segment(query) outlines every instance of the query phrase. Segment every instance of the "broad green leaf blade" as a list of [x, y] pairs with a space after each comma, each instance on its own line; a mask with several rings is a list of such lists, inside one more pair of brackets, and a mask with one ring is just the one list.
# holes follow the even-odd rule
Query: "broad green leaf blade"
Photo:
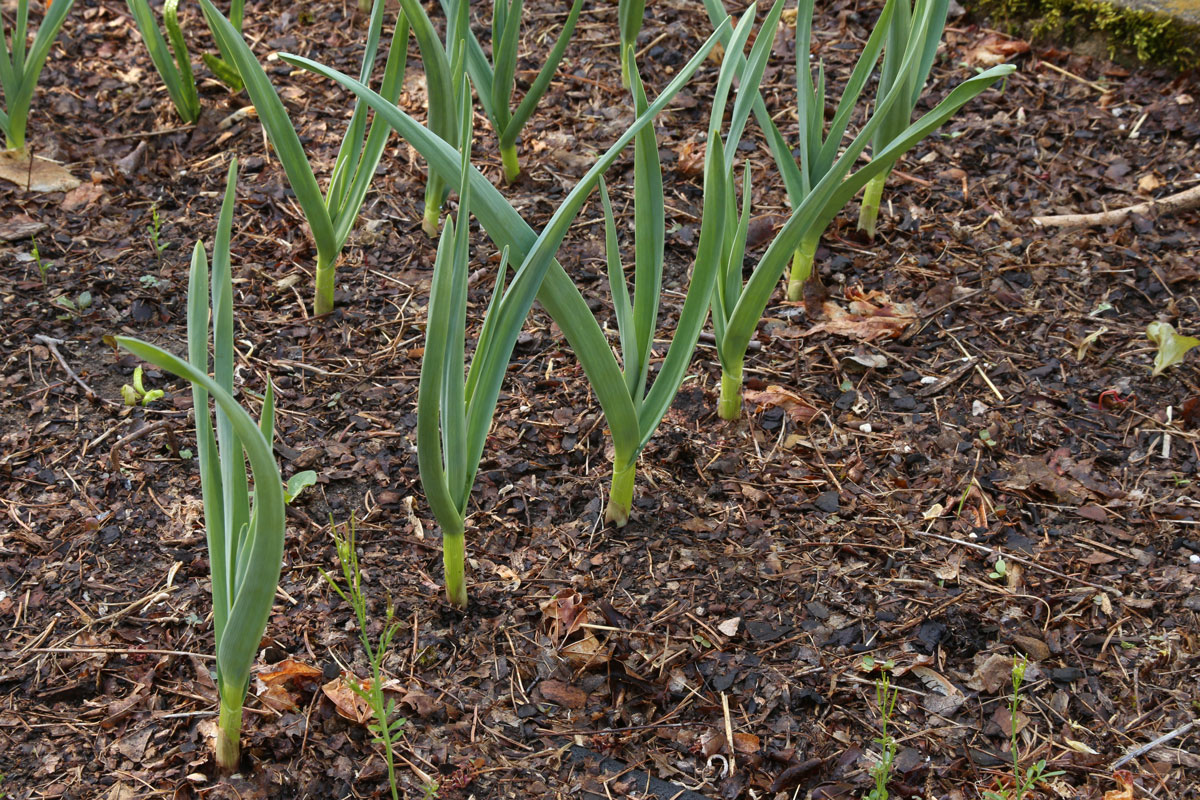
[[560, 64], [577, 23], [582, 7], [582, 0], [574, 0], [571, 10], [561, 32], [547, 59], [516, 110], [502, 131], [498, 131], [501, 146], [509, 146], [515, 143], [517, 137], [526, 124], [549, 85]]
[[[993, 83], [1014, 70], [1011, 65], [999, 65], [967, 80], [953, 91], [936, 107], [907, 129], [905, 134], [894, 140], [868, 164], [843, 181], [843, 177], [881, 124], [881, 113], [874, 114], [830, 171], [793, 213], [755, 268], [729, 321], [725, 339], [718, 347], [723, 349], [722, 358], [744, 357], [745, 349], [769, 300], [779, 276], [795, 248], [814, 226], [819, 230], [873, 177], [890, 168], [901, 155], [946, 122], [963, 105]], [[900, 87], [895, 87], [880, 107], [884, 110], [900, 96]]]
[[[665, 243], [665, 201], [656, 130], [649, 124], [638, 133], [634, 140], [635, 246], [633, 313], [635, 348], [634, 352], [624, 351], [626, 383], [636, 408], [640, 408], [645, 392], [660, 302]], [[637, 65], [630, 61], [630, 84], [634, 99], [636, 115], [645, 114], [648, 103]]]
[[201, 385], [212, 397], [244, 446], [255, 476], [255, 522], [246, 538], [244, 561], [247, 567], [244, 579], [235, 588], [235, 596], [223, 634], [217, 641], [217, 668], [223, 696], [228, 691], [244, 693], [263, 632], [266, 628], [281, 569], [285, 524], [283, 485], [271, 450], [256, 424], [236, 400], [213, 380], [169, 352], [137, 339], [120, 336], [115, 338], [119, 345], [140, 358], [182, 378]]
[[448, 411], [442, 408], [443, 384], [447, 379], [444, 368], [451, 335], [450, 329], [453, 283], [452, 264], [455, 224], [448, 218], [440, 235], [427, 312], [426, 344], [421, 369], [418, 397], [417, 445], [419, 473], [427, 501], [443, 530], [462, 530], [462, 518], [449, 486], [445, 469], [441, 428], [443, 413]]
[[286, 110], [262, 66], [230, 22], [216, 9], [211, 0], [200, 0], [206, 18], [216, 38], [228, 47], [229, 55], [237, 69], [254, 104], [260, 121], [277, 153], [298, 202], [305, 215], [318, 250], [331, 263], [336, 259], [337, 251], [335, 231], [322, 195], [298, 136], [290, 121]]
[[473, 132], [473, 116], [470, 112], [469, 79], [464, 74], [461, 80], [459, 113], [461, 150], [458, 227], [453, 241], [452, 265], [453, 273], [449, 329], [450, 340], [445, 361], [443, 384], [443, 442], [448, 484], [459, 513], [465, 518], [474, 472], [468, 465], [468, 409], [465, 397], [465, 334], [467, 323], [467, 289], [469, 264], [471, 188], [468, 180]]
[[311, 470], [304, 470], [295, 474], [287, 480], [285, 488], [285, 503], [289, 505], [293, 503], [305, 489], [317, 483], [317, 475], [315, 471]]
[[177, 68], [165, 39], [159, 29], [147, 0], [127, 0], [127, 5], [149, 54], [152, 62], [167, 88], [168, 94], [181, 117], [186, 123], [195, 122], [194, 112], [198, 112], [198, 105], [193, 107], [184, 88], [181, 73]]
[[523, 0], [511, 0], [511, 5], [505, 0], [494, 3], [493, 80], [490, 89], [492, 106], [501, 125], [498, 135], [508, 126], [510, 113], [510, 106], [514, 85]]
[[[468, 24], [461, 36], [466, 39], [467, 47], [465, 64], [471, 79], [477, 90], [480, 102], [489, 121], [495, 130], [501, 130], [491, 102], [491, 87], [493, 83], [493, 70], [480, 44]], [[464, 6], [468, 6], [470, 0], [439, 0], [447, 20], [457, 19], [460, 13], [466, 13]], [[505, 0], [495, 0], [496, 3], [501, 3]], [[457, 36], [458, 27], [455, 31]]]
[[[225, 516], [219, 457], [209, 407], [209, 394], [202, 384], [192, 382], [197, 442], [197, 457], [201, 483], [212, 586], [215, 636], [218, 642], [223, 633], [232, 601], [230, 565], [224, 526]], [[193, 251], [189, 280], [187, 321], [189, 360], [193, 368], [205, 375], [209, 371], [209, 281], [207, 261], [202, 243], [197, 242]]]
[[[335, 165], [325, 197], [325, 204], [332, 219], [336, 217], [347, 188], [360, 161], [368, 107], [356, 101], [348, 127], [341, 143]], [[375, 0], [369, 22], [367, 39], [365, 44], [359, 76], [361, 82], [368, 85], [382, 31], [384, 1]]]
[[1157, 377], [1170, 367], [1183, 361], [1188, 352], [1200, 345], [1200, 339], [1188, 336], [1180, 335], [1171, 324], [1159, 321], [1154, 321], [1147, 326], [1146, 335], [1157, 347], [1152, 373], [1152, 377]]
[[60, 0], [50, 5], [40, 24], [32, 45], [26, 54], [26, 19], [21, 14], [27, 14], [27, 3], [18, 4], [18, 20], [14, 29], [11, 50], [13, 82], [17, 85], [11, 95], [6, 88], [5, 97], [7, 116], [6, 135], [15, 140], [13, 144], [18, 148], [23, 147], [28, 115], [37, 82], [52, 45], [66, 17], [73, 5], [74, 0]]
[[[733, 154], [741, 140], [743, 132], [754, 102], [760, 99], [758, 89], [769, 57], [771, 53], [783, 7], [783, 0], [776, 0], [760, 27], [745, 68], [738, 73], [739, 86], [728, 134], [725, 157], [726, 167], [732, 169]], [[753, 4], [746, 13], [750, 14], [757, 8]], [[734, 63], [736, 69], [738, 62], [735, 58]]]
[[[605, 182], [602, 178], [599, 182], [601, 202], [605, 221], [605, 246], [608, 277], [618, 329], [621, 352], [627, 354], [636, 353], [635, 330], [633, 325], [631, 301], [621, 259], [618, 238], [610, 199]], [[626, 361], [625, 370], [626, 388], [631, 388], [633, 377]]]
[[[888, 0], [881, 13], [847, 83], [830, 126], [830, 131], [815, 159], [814, 172], [810, 174], [812, 185], [816, 184], [833, 165], [851, 118], [852, 113], [873, 70], [893, 20], [901, 7], [905, 7], [910, 0]], [[893, 109], [907, 101], [903, 93], [888, 106]], [[911, 54], [905, 53], [906, 60], [902, 60], [900, 66], [912, 63]], [[880, 125], [887, 126], [890, 112], [883, 115]], [[886, 98], [890, 90], [879, 95]]]
[[[215, 381], [232, 397], [234, 370], [234, 339], [232, 283], [230, 248], [233, 209], [236, 187], [236, 162], [231, 162], [214, 242], [211, 279], [212, 289], [213, 361]], [[242, 546], [242, 535], [249, 523], [250, 510], [245, 459], [242, 452], [243, 446], [227, 414], [218, 406], [215, 411], [225, 517], [224, 522], [226, 565], [231, 606], [236, 593], [235, 561]]]
[[[343, 246], [357, 217], [381, 159], [391, 128], [380, 120], [373, 119], [361, 155], [353, 165], [353, 179], [349, 187], [342, 194], [329, 196], [331, 213], [338, 249]], [[407, 58], [407, 42], [409, 31], [407, 19], [401, 12], [397, 19], [390, 44], [381, 87], [381, 95], [394, 103], [398, 100], [403, 85]]]
[[[628, 459], [635, 450], [638, 430], [635, 412], [607, 340], [577, 288], [558, 263], [552, 261], [538, 296], [543, 305], [560, 326], [584, 368], [614, 434], [614, 445], [620, 457]], [[459, 180], [461, 168], [454, 148], [403, 112], [348, 76], [304, 58], [281, 53], [284, 60], [335, 80], [361, 97], [427, 159], [433, 169], [453, 181]], [[498, 247], [510, 249], [510, 256], [523, 262], [537, 240], [536, 234], [487, 179], [472, 167], [470, 178], [474, 195], [473, 211]], [[647, 124], [692, 76], [728, 27], [727, 22], [714, 33], [650, 106], [648, 114], [634, 123], [593, 167], [580, 183], [596, 180], [643, 125]], [[475, 428], [468, 434], [473, 439], [479, 435]]]
[[194, 122], [200, 115], [199, 99], [190, 60], [190, 56], [178, 18], [178, 0], [165, 0], [163, 7], [164, 24], [167, 30], [178, 69], [176, 74], [177, 86], [173, 93], [168, 89], [173, 99], [177, 93], [183, 101], [182, 107], [177, 101], [176, 106], [185, 122]]
[[478, 366], [482, 364], [485, 359], [479, 354], [487, 349], [481, 343], [492, 341], [496, 317], [494, 311], [505, 291], [509, 251], [506, 246], [502, 251], [493, 289], [478, 340], [476, 354], [473, 358], [469, 369], [465, 391], [465, 401], [469, 405], [473, 400], [479, 376]]
[[[652, 436], [672, 403], [684, 378], [698, 339], [707, 317], [723, 249], [726, 192], [721, 190], [727, 172], [722, 150], [717, 139], [706, 152], [704, 206], [702, 214], [701, 232], [690, 284], [671, 344], [657, 376], [638, 414], [640, 435], [636, 452], [640, 452]], [[721, 115], [724, 105], [714, 108], [713, 115]]]

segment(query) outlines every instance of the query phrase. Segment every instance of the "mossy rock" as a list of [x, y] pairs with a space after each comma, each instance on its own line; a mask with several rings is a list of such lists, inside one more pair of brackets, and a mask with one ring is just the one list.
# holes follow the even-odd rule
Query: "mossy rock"
[[969, 8], [977, 15], [986, 16], [1016, 32], [1039, 41], [1064, 43], [1086, 52], [1099, 41], [1113, 59], [1161, 65], [1182, 71], [1200, 66], [1200, 0], [1120, 0], [1116, 2], [1097, 2], [1093, 0], [979, 0]]

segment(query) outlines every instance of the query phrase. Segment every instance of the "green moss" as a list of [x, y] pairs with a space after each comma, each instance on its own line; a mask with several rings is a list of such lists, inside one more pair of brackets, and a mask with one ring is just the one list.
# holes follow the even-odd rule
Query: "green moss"
[[1087, 41], [1091, 34], [1099, 34], [1104, 38], [1109, 56], [1115, 59], [1135, 59], [1142, 62], [1162, 65], [1181, 70], [1200, 66], [1200, 28], [1167, 15], [1148, 10], [1128, 8], [1111, 3], [1092, 0], [980, 0], [976, 7], [980, 13], [1006, 25], [1013, 33], [1019, 32], [1036, 40], [1077, 44]]

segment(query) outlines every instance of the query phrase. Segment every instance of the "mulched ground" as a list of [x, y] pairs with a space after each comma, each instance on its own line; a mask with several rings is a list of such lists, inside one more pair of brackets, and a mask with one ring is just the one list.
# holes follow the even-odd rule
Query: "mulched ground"
[[[1011, 775], [1008, 669], [1017, 655], [1030, 659], [1017, 731], [1021, 762], [1063, 771], [1035, 792], [1046, 798], [1200, 797], [1200, 690], [1200, 520], [1196, 358], [1153, 379], [1146, 324], [1161, 316], [1194, 335], [1200, 315], [1200, 217], [1195, 212], [1108, 229], [1036, 231], [1029, 216], [1118, 206], [1195, 185], [1200, 129], [1195, 79], [1054, 52], [1025, 52], [964, 19], [952, 20], [931, 95], [998, 52], [1020, 70], [907, 157], [887, 190], [880, 237], [873, 245], [853, 232], [854, 205], [829, 231], [817, 259], [826, 296], [771, 304], [747, 363], [749, 416], [736, 424], [715, 417], [716, 353], [702, 342], [689, 380], [641, 462], [633, 522], [619, 531], [602, 525], [606, 429], [578, 365], [545, 313], [536, 310], [522, 334], [478, 480], [469, 541], [472, 607], [458, 614], [441, 597], [438, 531], [420, 495], [414, 446], [415, 397], [434, 244], [420, 233], [422, 165], [405, 144], [391, 147], [339, 270], [339, 308], [326, 320], [307, 317], [314, 250], [284, 177], [252, 117], [223, 130], [216, 124], [248, 101], [204, 80], [205, 120], [181, 128], [121, 2], [78, 0], [42, 80], [30, 128], [37, 152], [64, 162], [86, 184], [68, 195], [0, 194], [0, 228], [37, 221], [41, 274], [27, 233], [0, 248], [1, 515], [0, 536], [0, 791], [13, 798], [384, 797], [382, 762], [362, 724], [344, 717], [322, 687], [345, 670], [367, 674], [350, 612], [319, 576], [336, 565], [327, 521], [355, 518], [375, 626], [391, 601], [403, 626], [386, 666], [406, 718], [398, 775], [404, 796], [472, 797], [861, 798], [869, 791], [880, 729], [874, 682], [888, 660], [901, 695], [889, 728], [899, 740], [892, 797], [978, 798]], [[315, 468], [321, 482], [293, 506], [278, 605], [261, 652], [263, 670], [314, 668], [279, 688], [284, 704], [249, 698], [241, 776], [220, 781], [208, 755], [215, 708], [206, 556], [186, 386], [151, 369], [146, 381], [168, 395], [147, 409], [120, 405], [136, 362], [102, 340], [130, 332], [182, 351], [187, 258], [196, 239], [210, 241], [229, 155], [243, 163], [233, 246], [241, 386], [259, 393], [270, 375], [279, 392], [278, 450], [284, 475]], [[586, 10], [562, 71], [521, 142], [528, 178], [505, 192], [536, 227], [631, 116], [616, 70], [615, 6]], [[700, 198], [695, 156], [715, 69], [708, 69], [658, 121], [670, 210], [664, 328], [669, 333], [697, 233]], [[363, 19], [348, 4], [251, 3], [246, 28], [259, 54], [288, 49], [355, 71]], [[276, 64], [272, 71], [325, 178], [350, 107], [340, 90]], [[648, 84], [660, 87], [709, 30], [699, 3], [653, 2], [640, 41]], [[559, 256], [603, 319], [610, 318], [597, 202], [589, 203]], [[820, 11], [815, 39], [838, 86], [877, 9], [840, 1]], [[765, 146], [749, 138], [742, 152], [757, 166], [759, 249], [785, 209]], [[835, 330], [830, 313], [856, 295], [886, 309], [898, 338], [863, 341], [861, 317]], [[780, 37], [766, 84], [775, 111], [792, 101], [791, 35]], [[531, 1], [523, 52], [542, 53], [566, 9]], [[414, 44], [403, 105], [420, 115], [425, 96]], [[630, 223], [630, 162], [609, 174], [623, 222]], [[493, 141], [482, 119], [475, 149], [493, 180], [501, 175]], [[196, 42], [206, 41], [194, 5], [183, 11]], [[1175, 736], [1119, 766], [1123, 755], [1174, 731]], [[56, 301], [86, 292], [92, 303], [73, 312]], [[161, 216], [161, 255], [151, 243], [152, 208]], [[486, 301], [490, 277], [473, 286], [475, 309]], [[480, 233], [475, 261], [485, 267], [492, 251]], [[95, 394], [72, 381], [58, 355]]]

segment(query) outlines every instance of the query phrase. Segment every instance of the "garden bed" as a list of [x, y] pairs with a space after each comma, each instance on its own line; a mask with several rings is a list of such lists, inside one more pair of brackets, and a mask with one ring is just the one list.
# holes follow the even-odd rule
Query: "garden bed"
[[[443, 600], [439, 533], [420, 492], [415, 447], [416, 391], [435, 244], [420, 231], [423, 163], [405, 144], [392, 141], [338, 271], [338, 307], [323, 320], [307, 316], [315, 251], [287, 183], [254, 118], [220, 124], [249, 101], [203, 81], [204, 116], [196, 127], [180, 126], [122, 2], [78, 0], [44, 73], [30, 124], [35, 153], [62, 161], [85, 183], [67, 194], [0, 193], [0, 327], [0, 501], [0, 791], [14, 798], [385, 797], [387, 773], [367, 731], [321, 688], [345, 670], [367, 675], [350, 611], [320, 575], [336, 568], [328, 521], [354, 518], [375, 626], [390, 601], [403, 625], [386, 666], [406, 722], [398, 777], [406, 796], [473, 797], [865, 797], [878, 753], [876, 682], [887, 661], [901, 694], [889, 727], [899, 741], [891, 795], [975, 799], [1011, 776], [1011, 663], [1028, 658], [1017, 732], [1021, 761], [1063, 771], [1036, 790], [1045, 797], [1101, 798], [1128, 769], [1136, 798], [1200, 797], [1197, 672], [1200, 668], [1200, 433], [1196, 356], [1153, 379], [1146, 325], [1162, 316], [1192, 335], [1200, 324], [1200, 218], [1195, 211], [1100, 229], [1036, 229], [1028, 217], [1125, 205], [1195, 186], [1200, 126], [1195, 84], [1173, 74], [1036, 49], [952, 19], [929, 90], [937, 98], [972, 67], [1007, 58], [1020, 69], [907, 155], [888, 186], [875, 243], [855, 234], [852, 208], [832, 225], [816, 257], [821, 281], [800, 304], [775, 296], [747, 357], [748, 414], [738, 423], [718, 420], [716, 352], [702, 341], [676, 402], [641, 459], [632, 522], [620, 530], [603, 525], [603, 497], [610, 475], [604, 422], [580, 367], [552, 321], [536, 305], [516, 348], [476, 487], [468, 545], [471, 606], [461, 614]], [[263, 671], [292, 669], [269, 704], [250, 686], [241, 775], [219, 779], [209, 756], [215, 710], [208, 569], [187, 385], [152, 369], [145, 380], [167, 396], [145, 408], [123, 406], [120, 393], [138, 362], [103, 339], [127, 333], [183, 353], [188, 254], [198, 239], [210, 245], [230, 154], [242, 162], [232, 246], [240, 386], [261, 393], [269, 375], [277, 389], [277, 452], [284, 477], [313, 468], [321, 481], [291, 507], [281, 587], [260, 656]], [[633, 117], [618, 75], [615, 5], [585, 9], [563, 66], [519, 145], [528, 176], [504, 192], [535, 227]], [[715, 70], [705, 69], [657, 121], [669, 207], [663, 325], [676, 319], [700, 221], [699, 147]], [[245, 29], [259, 56], [285, 49], [355, 72], [364, 20], [345, 4], [251, 3]], [[268, 66], [324, 181], [353, 102], [334, 85], [275, 62]], [[639, 45], [647, 86], [660, 87], [710, 32], [700, 3], [651, 2]], [[601, 210], [592, 198], [558, 256], [596, 310], [608, 309]], [[834, 83], [843, 82], [875, 11], [840, 2], [818, 9], [814, 36]], [[766, 147], [749, 133], [742, 152], [756, 169], [752, 260], [787, 210]], [[773, 112], [795, 100], [791, 30], [780, 35], [763, 86]], [[863, 325], [830, 320], [855, 295], [887, 309], [894, 337], [863, 341]], [[523, 53], [537, 49], [566, 8], [530, 1]], [[630, 229], [632, 157], [608, 174], [618, 220]], [[425, 95], [414, 43], [401, 105], [421, 118]], [[485, 173], [499, 184], [501, 163], [489, 135], [476, 136]], [[484, 306], [491, 278], [472, 285], [472, 307]], [[1174, 731], [1177, 735], [1126, 762], [1123, 755]], [[595, 626], [564, 636], [564, 621], [577, 616]]]

